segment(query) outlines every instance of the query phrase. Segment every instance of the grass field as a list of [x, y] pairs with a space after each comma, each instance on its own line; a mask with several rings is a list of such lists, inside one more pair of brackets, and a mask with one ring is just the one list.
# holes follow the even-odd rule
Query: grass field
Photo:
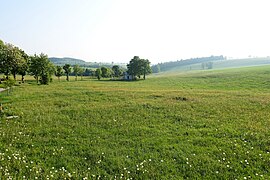
[[46, 86], [40, 86], [31, 81], [25, 84], [15, 87], [11, 95], [0, 94], [0, 100], [3, 104], [5, 116], [16, 115], [20, 118], [12, 119], [0, 118], [0, 178], [5, 179], [11, 177], [17, 179], [87, 179], [235, 179], [270, 179], [270, 173], [270, 72], [270, 66], [210, 71], [198, 71], [174, 74], [164, 74], [152, 76], [144, 81], [128, 82], [87, 79], [83, 81], [60, 82], [56, 81]]

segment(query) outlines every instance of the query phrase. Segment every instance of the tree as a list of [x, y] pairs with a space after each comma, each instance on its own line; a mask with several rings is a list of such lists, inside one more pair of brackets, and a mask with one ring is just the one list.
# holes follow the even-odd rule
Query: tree
[[109, 69], [105, 67], [101, 67], [101, 76], [104, 78], [109, 77], [111, 74], [110, 69]]
[[139, 77], [137, 78], [140, 78], [142, 74], [144, 79], [145, 79], [145, 76], [150, 73], [151, 73], [150, 63], [148, 59], [140, 59], [139, 56], [134, 56], [134, 57], [127, 66], [128, 68], [128, 73], [133, 76], [133, 78]]
[[1, 61], [1, 72], [3, 72], [6, 76], [7, 80], [8, 79], [10, 74], [12, 74], [15, 80], [16, 78], [16, 74], [18, 73], [20, 64], [22, 63], [22, 58], [20, 53], [19, 48], [16, 47], [11, 44], [7, 44], [5, 45], [1, 45], [0, 59]]
[[55, 73], [56, 72], [56, 68], [53, 63], [50, 62], [48, 67], [48, 71], [50, 82], [52, 82], [53, 78], [52, 77]]
[[85, 71], [82, 67], [79, 67], [78, 74], [79, 75], [81, 76], [81, 81], [83, 76], [83, 75]]
[[13, 44], [4, 44], [3, 41], [0, 40], [0, 72], [4, 73], [6, 75], [6, 79], [9, 79], [9, 75], [12, 74], [15, 81], [16, 79], [16, 75], [18, 74], [22, 75], [22, 83], [24, 80], [24, 76], [25, 76], [28, 69], [29, 62], [29, 58], [27, 54], [22, 50], [17, 47], [12, 45]]
[[122, 73], [122, 71], [118, 65], [114, 65], [112, 68], [113, 76], [115, 77], [119, 77]]
[[141, 59], [141, 72], [143, 75], [143, 79], [145, 80], [147, 74], [150, 74], [152, 71], [150, 65], [150, 61], [147, 59]]
[[15, 84], [15, 80], [7, 79], [4, 83], [3, 82], [4, 86], [7, 90], [7, 95], [9, 95], [9, 94], [12, 90], [12, 86], [16, 85]]
[[160, 71], [160, 65], [158, 64], [151, 67], [152, 68], [152, 72], [155, 73], [159, 73]]
[[19, 50], [21, 51], [21, 55], [24, 60], [24, 61], [21, 65], [19, 69], [19, 70], [18, 74], [21, 75], [21, 80], [23, 84], [24, 82], [24, 77], [27, 73], [27, 72], [29, 69], [29, 57], [23, 50]]
[[76, 64], [75, 66], [74, 64], [73, 71], [75, 75], [75, 79], [77, 82], [77, 77], [80, 69], [79, 65]]
[[201, 66], [204, 71], [206, 64], [205, 62], [204, 62], [200, 64], [202, 65]]
[[9, 73], [9, 66], [7, 66], [8, 62], [7, 57], [7, 48], [3, 41], [1, 39], [0, 42], [0, 73], [10, 74]]
[[69, 81], [69, 75], [71, 72], [71, 68], [70, 64], [65, 64], [63, 67], [64, 70], [66, 75], [66, 80]]
[[207, 62], [206, 65], [208, 69], [213, 69], [213, 62]]
[[30, 63], [29, 70], [31, 75], [33, 75], [37, 82], [37, 83], [39, 82], [42, 84], [48, 84], [50, 80], [52, 74], [54, 74], [54, 65], [49, 61], [48, 56], [42, 53], [40, 55], [36, 55], [36, 53], [34, 56], [30, 57]]
[[60, 81], [60, 77], [63, 76], [64, 72], [63, 73], [63, 68], [60, 66], [56, 66], [56, 70], [55, 75], [56, 76], [58, 77], [58, 81]]
[[140, 70], [139, 72], [140, 67], [139, 69], [139, 63], [140, 59], [139, 56], [134, 56], [133, 60], [132, 58], [129, 64], [127, 64], [128, 72], [128, 74], [130, 74], [134, 80], [136, 77], [137, 75], [138, 77]]
[[35, 77], [37, 84], [39, 79], [40, 69], [39, 59], [38, 55], [34, 54], [34, 56], [30, 56], [30, 62], [29, 69], [30, 75], [34, 76], [34, 79]]
[[4, 45], [4, 43], [0, 38], [0, 47]]
[[12, 45], [11, 44], [11, 49], [10, 53], [11, 51], [10, 58], [14, 59], [13, 60], [13, 62], [12, 62], [10, 71], [13, 76], [13, 77], [16, 82], [16, 76], [20, 71], [23, 66], [27, 66], [27, 63], [26, 59], [23, 58], [21, 50], [19, 48]]
[[99, 81], [101, 77], [101, 69], [97, 68], [99, 69], [96, 69], [95, 74]]
[[93, 75], [92, 72], [93, 74], [92, 70], [91, 70], [87, 68], [86, 68], [83, 74], [85, 76], [89, 76]]
[[54, 65], [49, 61], [48, 56], [42, 53], [38, 56], [37, 60], [38, 59], [39, 68], [37, 69], [39, 69], [40, 83], [43, 84], [48, 84], [50, 80], [51, 75], [54, 74]]

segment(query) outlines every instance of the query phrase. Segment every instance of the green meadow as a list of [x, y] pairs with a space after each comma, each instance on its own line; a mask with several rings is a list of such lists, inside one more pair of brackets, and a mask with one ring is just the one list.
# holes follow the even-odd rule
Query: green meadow
[[[69, 82], [64, 81], [64, 76], [60, 82], [55, 79], [50, 85], [38, 85], [29, 77], [25, 84], [21, 84], [14, 87], [12, 93], [7, 96], [5, 91], [0, 94], [0, 100], [3, 105], [4, 113], [0, 119], [0, 179], [148, 179], [270, 179], [270, 66], [255, 67], [221, 70], [190, 71], [179, 73], [165, 73], [150, 76], [145, 80], [131, 82], [89, 79], [85, 78], [81, 82], [73, 79]], [[18, 116], [20, 117], [7, 120], [6, 116]]]

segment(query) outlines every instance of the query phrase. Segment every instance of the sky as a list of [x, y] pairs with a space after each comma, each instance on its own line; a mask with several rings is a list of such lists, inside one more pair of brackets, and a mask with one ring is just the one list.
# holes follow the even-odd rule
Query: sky
[[29, 54], [45, 52], [50, 57], [70, 57], [82, 59], [91, 62], [115, 62], [128, 63], [135, 56], [142, 58], [149, 59], [152, 64], [169, 61], [215, 55], [222, 55], [232, 58], [239, 58], [251, 56], [270, 56], [270, 0], [264, 0], [45, 0], [0, 0], [0, 39], [18, 46]]

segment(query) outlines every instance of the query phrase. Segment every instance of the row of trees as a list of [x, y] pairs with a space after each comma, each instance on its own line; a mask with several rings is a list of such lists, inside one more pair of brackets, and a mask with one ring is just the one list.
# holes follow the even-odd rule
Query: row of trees
[[[8, 43], [4, 43], [4, 42], [0, 40], [0, 73], [3, 73], [5, 76], [5, 80], [9, 80], [11, 75], [16, 82], [17, 75], [22, 75], [22, 82], [24, 82], [24, 78], [26, 74], [30, 74], [36, 79], [37, 83], [44, 84], [48, 84], [52, 79], [53, 75], [57, 76], [60, 81], [60, 76], [66, 75], [68, 82], [70, 75], [74, 75], [76, 81], [78, 76], [85, 76], [83, 75], [92, 76], [97, 76], [99, 80], [102, 76], [103, 78], [112, 77], [119, 77], [123, 74], [124, 70], [117, 65], [113, 66], [112, 68], [102, 67], [96, 70], [88, 69], [83, 68], [78, 65], [74, 65], [72, 68], [70, 64], [66, 64], [63, 66], [55, 66], [49, 61], [48, 56], [42, 53], [39, 55], [36, 54], [32, 56], [27, 55], [24, 51], [17, 47], [13, 45]], [[1, 77], [0, 80], [1, 83]]]
[[[88, 71], [92, 76], [95, 75], [98, 79], [99, 80], [102, 78], [118, 78], [124, 75], [125, 71], [126, 70], [121, 68], [117, 65], [115, 65], [111, 68], [105, 67], [98, 68], [94, 71], [95, 70], [89, 70], [87, 69], [85, 70], [77, 65], [76, 64], [73, 68], [73, 75], [75, 75], [75, 80], [77, 80], [77, 76], [80, 75], [81, 77]], [[131, 60], [127, 66], [128, 70], [127, 69], [127, 73], [133, 77], [132, 79], [141, 78], [142, 75], [144, 80], [145, 79], [147, 74], [149, 74], [153, 71], [151, 71], [150, 63], [148, 59], [140, 59], [139, 56], [134, 56], [133, 60], [132, 58]], [[66, 76], [67, 81], [69, 81], [69, 76], [72, 72], [71, 65], [67, 64], [66, 63], [63, 67], [59, 66], [57, 66], [55, 75], [59, 78], [63, 75], [63, 69]]]
[[[0, 73], [3, 73], [5, 75], [5, 79], [8, 80], [12, 74], [15, 81], [18, 74], [22, 76], [22, 82], [24, 82], [24, 78], [26, 74], [30, 74], [35, 78], [37, 83], [43, 84], [47, 84], [51, 81], [53, 75], [57, 76], [60, 81], [60, 76], [66, 75], [66, 80], [69, 81], [69, 77], [71, 74], [75, 76], [75, 80], [77, 80], [77, 77], [80, 76], [88, 75], [96, 76], [99, 80], [102, 78], [117, 78], [124, 75], [125, 70], [116, 65], [111, 68], [105, 67], [97, 68], [96, 70], [88, 69], [83, 68], [78, 65], [74, 65], [72, 68], [70, 64], [66, 64], [63, 66], [54, 66], [48, 58], [48, 56], [42, 53], [39, 55], [36, 54], [32, 56], [27, 55], [24, 51], [17, 47], [11, 44], [2, 42], [0, 39]], [[145, 59], [140, 59], [138, 55], [133, 57], [127, 66], [128, 70], [127, 73], [133, 77], [132, 79], [140, 78], [142, 75], [145, 80], [145, 76], [151, 72], [150, 64], [149, 60]], [[1, 77], [0, 80], [1, 83]]]
[[18, 74], [22, 76], [22, 82], [24, 82], [24, 76], [28, 73], [33, 76], [36, 80], [36, 81], [41, 83], [42, 84], [48, 84], [51, 78], [51, 77], [54, 73], [54, 65], [48, 60], [48, 56], [42, 53], [40, 55], [28, 56], [24, 51], [17, 47], [13, 45], [8, 43], [4, 43], [0, 39], [0, 73], [4, 73], [6, 81], [7, 80], [9, 80], [11, 74], [13, 77], [15, 81]]
[[73, 69], [70, 64], [66, 64], [62, 67], [63, 66], [56, 66], [56, 70], [55, 74], [58, 78], [60, 81], [60, 77], [64, 75], [66, 75], [66, 80], [69, 81], [69, 77], [70, 75], [74, 75], [75, 76], [75, 80], [77, 81], [77, 77], [80, 76], [81, 76], [81, 81], [83, 76], [96, 76], [99, 80], [102, 78], [119, 77], [123, 75], [124, 69], [122, 69], [117, 65], [115, 65], [111, 68], [104, 67], [98, 68], [95, 70], [89, 69], [85, 69], [79, 66], [80, 65], [75, 65], [74, 64]]
[[203, 70], [206, 69], [213, 69], [213, 62], [203, 62], [201, 65], [201, 66]]
[[[73, 66], [73, 69], [70, 64], [66, 64], [62, 67], [63, 66], [56, 66], [56, 70], [55, 74], [58, 78], [60, 81], [60, 77], [64, 75], [65, 73], [66, 77], [66, 80], [69, 81], [69, 77], [71, 74], [75, 76], [75, 80], [77, 80], [77, 76], [81, 76], [81, 80], [83, 76], [94, 76], [98, 78], [99, 81], [102, 78], [118, 78], [124, 75], [125, 71], [126, 70], [117, 65], [115, 65], [111, 68], [105, 67], [98, 68], [95, 70], [84, 69], [78, 65]], [[133, 76], [133, 79], [139, 78], [143, 75], [144, 80], [146, 75], [151, 73], [151, 69], [149, 60], [145, 59], [141, 59], [137, 56], [134, 56], [134, 57], [127, 66], [128, 68], [127, 74], [128, 72], [128, 74]]]
[[110, 77], [115, 78], [119, 78], [121, 75], [122, 77], [125, 70], [121, 68], [117, 65], [115, 65], [111, 68], [104, 67], [98, 68], [96, 69], [95, 74], [95, 75], [98, 79], [99, 81], [102, 78], [108, 78]]
[[24, 71], [26, 71], [25, 68], [27, 66], [28, 62], [28, 57], [24, 51], [23, 51], [17, 47], [16, 47], [11, 44], [4, 44], [3, 41], [0, 40], [0, 72], [5, 73], [7, 80], [12, 73], [15, 80], [16, 76], [16, 74], [21, 73], [19, 74], [23, 74]]

